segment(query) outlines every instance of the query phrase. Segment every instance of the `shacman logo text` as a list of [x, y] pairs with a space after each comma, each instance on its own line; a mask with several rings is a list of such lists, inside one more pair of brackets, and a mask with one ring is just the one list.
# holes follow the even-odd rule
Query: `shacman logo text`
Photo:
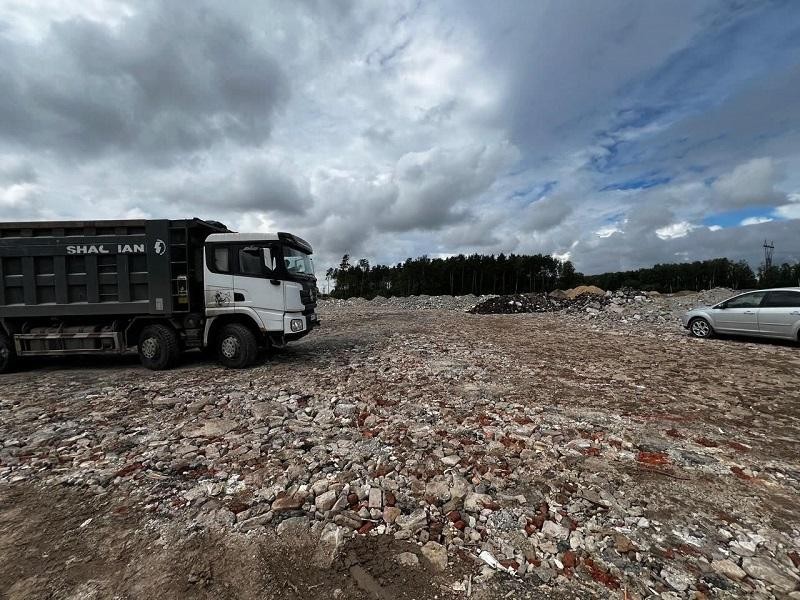
[[70, 245], [66, 247], [67, 254], [74, 255], [109, 254], [117, 253], [118, 254], [141, 254], [145, 252], [145, 244], [119, 244], [113, 245], [99, 244], [97, 245]]
[[[115, 254], [145, 254], [145, 244], [93, 244], [91, 245], [72, 245], [66, 246], [66, 253], [70, 255]], [[154, 243], [153, 250], [156, 255], [161, 256], [165, 254], [167, 249], [166, 243], [160, 239], [156, 239]]]

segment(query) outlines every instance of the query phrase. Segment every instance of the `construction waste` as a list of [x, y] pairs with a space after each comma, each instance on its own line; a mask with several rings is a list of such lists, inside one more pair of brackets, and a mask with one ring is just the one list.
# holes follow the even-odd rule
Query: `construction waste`
[[470, 307], [467, 312], [478, 314], [499, 314], [532, 313], [551, 312], [562, 310], [566, 305], [566, 301], [549, 298], [546, 294], [511, 294], [513, 295], [492, 296]]
[[485, 314], [555, 313], [572, 319], [593, 321], [597, 326], [640, 325], [663, 325], [671, 327], [680, 326], [680, 318], [688, 309], [701, 305], [713, 305], [736, 294], [732, 289], [718, 288], [700, 292], [689, 291], [664, 294], [627, 288], [615, 291], [605, 291], [595, 286], [578, 286], [567, 290], [554, 290], [548, 293], [535, 293], [500, 295], [427, 296], [423, 295], [400, 297], [377, 297], [371, 300], [360, 298], [340, 299], [328, 298], [320, 301], [320, 308], [333, 307], [349, 307], [361, 310], [441, 310]]
[[589, 312], [600, 311], [608, 305], [621, 305], [633, 302], [649, 302], [650, 295], [646, 292], [636, 290], [626, 289], [613, 292], [606, 292], [595, 286], [579, 286], [566, 291], [556, 290], [550, 293], [516, 294], [489, 297], [469, 308], [467, 312], [478, 314], [495, 314], [536, 313], [566, 311], [570, 312], [583, 311]]

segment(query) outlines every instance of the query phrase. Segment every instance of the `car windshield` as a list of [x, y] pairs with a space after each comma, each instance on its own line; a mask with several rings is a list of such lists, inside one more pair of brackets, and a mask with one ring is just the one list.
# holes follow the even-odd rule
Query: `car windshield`
[[314, 271], [313, 262], [310, 255], [293, 248], [284, 245], [283, 250], [284, 260], [287, 271], [291, 274], [295, 275], [314, 276]]

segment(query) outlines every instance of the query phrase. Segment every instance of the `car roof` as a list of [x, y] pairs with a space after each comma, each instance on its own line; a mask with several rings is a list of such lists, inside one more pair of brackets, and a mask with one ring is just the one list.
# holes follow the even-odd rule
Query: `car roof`
[[751, 290], [742, 291], [735, 293], [733, 297], [746, 294], [760, 292], [786, 291], [800, 292], [800, 287], [779, 287], [777, 288], [751, 289]]

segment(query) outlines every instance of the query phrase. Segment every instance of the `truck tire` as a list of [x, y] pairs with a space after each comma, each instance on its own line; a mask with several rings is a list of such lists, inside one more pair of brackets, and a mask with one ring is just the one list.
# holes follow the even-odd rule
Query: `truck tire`
[[7, 373], [13, 371], [16, 365], [16, 361], [17, 357], [13, 342], [11, 340], [5, 333], [0, 332], [0, 373]]
[[145, 327], [139, 337], [138, 352], [141, 364], [151, 370], [165, 370], [174, 366], [180, 355], [180, 346], [178, 336], [174, 330], [164, 325], [155, 324]]
[[218, 358], [221, 364], [230, 368], [244, 368], [250, 366], [258, 359], [258, 343], [255, 334], [247, 326], [237, 323], [233, 323], [224, 326], [217, 337]]

